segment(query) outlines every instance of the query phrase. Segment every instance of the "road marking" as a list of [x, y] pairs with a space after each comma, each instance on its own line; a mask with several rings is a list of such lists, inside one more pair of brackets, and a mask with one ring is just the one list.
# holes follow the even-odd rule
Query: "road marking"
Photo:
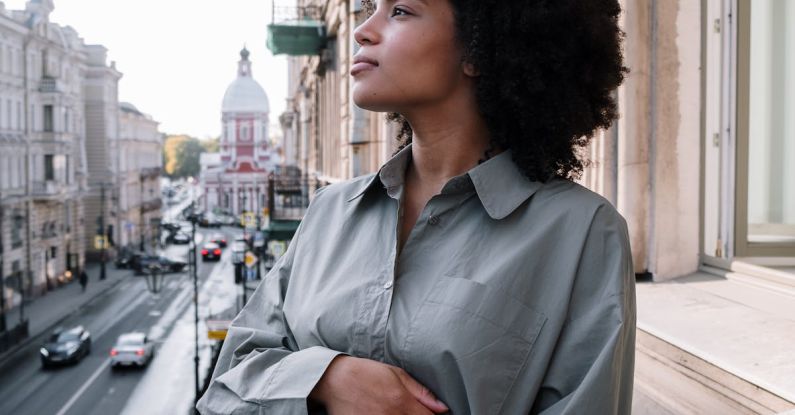
[[56, 415], [64, 415], [68, 411], [85, 391], [108, 366], [112, 360], [106, 359], [105, 361], [92, 375], [81, 387]]

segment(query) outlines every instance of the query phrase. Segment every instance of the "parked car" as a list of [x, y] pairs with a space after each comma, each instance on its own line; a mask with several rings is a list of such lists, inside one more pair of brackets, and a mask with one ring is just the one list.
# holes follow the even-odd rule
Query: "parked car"
[[183, 245], [185, 244], [189, 244], [191, 240], [191, 235], [184, 232], [178, 232], [172, 235], [169, 239], [171, 243]]
[[150, 341], [144, 333], [138, 332], [121, 334], [110, 352], [111, 364], [112, 370], [121, 366], [135, 366], [142, 367], [149, 363], [155, 354], [154, 343]]
[[47, 342], [40, 348], [40, 355], [42, 367], [46, 368], [52, 365], [70, 363], [76, 363], [91, 352], [91, 340], [90, 333], [81, 326], [77, 326], [69, 328], [59, 328], [54, 331]]
[[198, 226], [207, 228], [209, 227], [213, 227], [217, 228], [222, 226], [222, 224], [215, 215], [209, 214], [203, 214], [198, 219]]
[[128, 250], [122, 250], [117, 256], [114, 262], [115, 266], [120, 269], [126, 269], [131, 267], [131, 264], [135, 257], [143, 254], [139, 251], [135, 251], [127, 249]]
[[221, 248], [225, 248], [228, 244], [227, 239], [223, 234], [219, 233], [213, 233], [208, 240], [208, 241], [219, 245]]
[[210, 242], [205, 244], [201, 249], [201, 253], [203, 261], [211, 261], [209, 260], [218, 261], [221, 259], [222, 251], [219, 245], [215, 243]]
[[131, 264], [131, 268], [138, 274], [144, 274], [148, 272], [150, 264], [154, 263], [158, 263], [164, 272], [180, 272], [187, 266], [186, 262], [158, 255], [144, 254], [134, 258], [134, 260]]

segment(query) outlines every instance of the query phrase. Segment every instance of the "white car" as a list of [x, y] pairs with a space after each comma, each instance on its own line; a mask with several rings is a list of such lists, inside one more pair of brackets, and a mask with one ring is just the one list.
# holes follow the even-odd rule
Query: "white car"
[[111, 362], [111, 367], [114, 368], [122, 366], [135, 366], [142, 367], [148, 363], [155, 355], [154, 345], [147, 337], [144, 333], [136, 332], [123, 334], [117, 339], [116, 343], [110, 352]]

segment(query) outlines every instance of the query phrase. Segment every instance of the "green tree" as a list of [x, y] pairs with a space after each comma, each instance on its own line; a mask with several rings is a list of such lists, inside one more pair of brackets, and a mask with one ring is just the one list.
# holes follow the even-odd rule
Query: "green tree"
[[217, 137], [215, 138], [206, 138], [201, 140], [200, 142], [206, 153], [219, 153], [219, 143], [220, 139]]
[[184, 135], [171, 135], [166, 138], [163, 148], [164, 164], [166, 174], [172, 178], [182, 178], [192, 176], [198, 176], [200, 169], [200, 154], [206, 151], [198, 139]]

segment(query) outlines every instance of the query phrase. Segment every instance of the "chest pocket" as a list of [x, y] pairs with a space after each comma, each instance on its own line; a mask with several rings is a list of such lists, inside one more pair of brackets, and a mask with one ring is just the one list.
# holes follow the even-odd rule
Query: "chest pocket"
[[410, 323], [402, 349], [407, 355], [404, 361], [407, 370], [432, 390], [450, 407], [453, 414], [497, 414], [511, 387], [522, 369], [547, 317], [504, 292], [490, 286], [466, 279], [445, 276], [438, 279]]

